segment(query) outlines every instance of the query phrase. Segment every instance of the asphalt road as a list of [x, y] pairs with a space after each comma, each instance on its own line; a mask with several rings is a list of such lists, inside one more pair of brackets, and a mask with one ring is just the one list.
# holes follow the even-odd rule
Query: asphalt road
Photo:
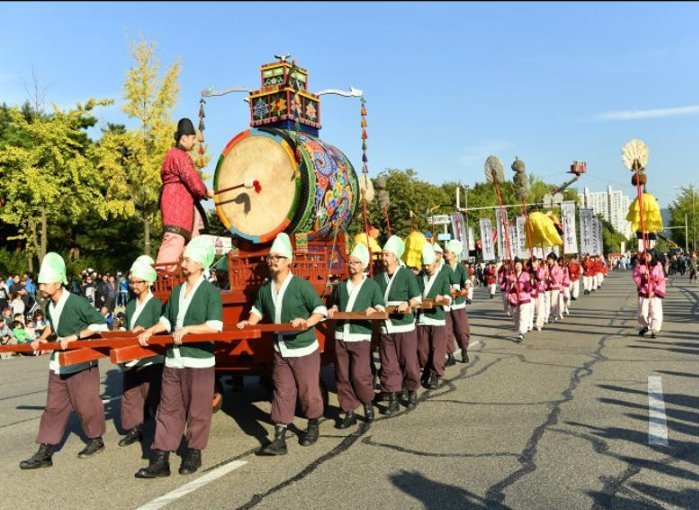
[[[699, 286], [689, 287], [685, 279], [670, 280], [662, 334], [656, 339], [637, 337], [635, 289], [628, 272], [611, 274], [602, 289], [573, 303], [570, 316], [540, 332], [530, 333], [523, 344], [515, 344], [512, 321], [503, 315], [499, 299], [488, 300], [484, 289], [478, 289], [470, 312], [472, 333], [471, 363], [448, 367], [444, 387], [420, 393], [419, 407], [341, 432], [333, 427], [338, 411], [330, 370], [323, 374], [331, 386], [330, 405], [321, 426], [321, 440], [311, 447], [300, 447], [293, 429], [288, 434], [289, 454], [281, 458], [259, 457], [253, 453], [271, 436], [269, 393], [253, 378], [246, 378], [244, 392], [234, 392], [227, 385], [223, 410], [214, 415], [212, 431], [202, 470], [187, 477], [177, 474], [180, 457], [171, 458], [173, 475], [157, 480], [136, 480], [133, 473], [147, 464], [145, 447], [117, 447], [121, 375], [107, 360], [101, 364], [107, 415], [106, 451], [88, 460], [76, 459], [84, 444], [77, 419], [73, 417], [63, 445], [53, 456], [53, 468], [22, 472], [17, 465], [36, 451], [34, 442], [45, 400], [48, 358], [26, 357], [0, 361], [0, 508], [106, 509], [157, 508], [165, 502], [170, 509], [354, 509], [358, 508], [419, 509], [604, 509], [699, 508]], [[655, 431], [667, 432], [667, 446], [649, 436], [649, 413]], [[653, 408], [649, 411], [649, 380], [663, 391], [653, 390]], [[297, 417], [296, 426], [303, 430], [306, 421]]]

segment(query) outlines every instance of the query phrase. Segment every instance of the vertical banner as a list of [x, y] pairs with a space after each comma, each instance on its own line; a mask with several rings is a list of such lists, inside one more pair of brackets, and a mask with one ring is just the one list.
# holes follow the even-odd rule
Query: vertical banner
[[533, 249], [533, 256], [534, 256], [538, 259], [544, 259], [546, 255], [543, 248], [539, 246], [535, 246]]
[[518, 238], [516, 230], [516, 224], [514, 225], [508, 225], [508, 233], [510, 245], [510, 252], [514, 259], [514, 256], [518, 256], [519, 251]]
[[466, 233], [463, 214], [459, 213], [455, 213], [450, 216], [452, 228], [453, 238], [461, 242], [463, 247], [461, 255], [461, 260], [466, 260], [469, 258], [468, 247], [468, 240], [466, 236]]
[[593, 254], [592, 244], [593, 238], [592, 225], [593, 213], [592, 209], [586, 208], [581, 208], [579, 213], [580, 219], [580, 231], [581, 247], [580, 251], [582, 255]]
[[506, 245], [505, 232], [503, 227], [508, 224], [507, 210], [503, 210], [501, 216], [501, 211], [498, 207], [495, 211], [496, 225], [497, 239], [498, 255], [502, 260], [510, 258], [510, 255], [506, 253]]
[[475, 236], [474, 227], [470, 226], [468, 228], [468, 250], [471, 251], [475, 251]]
[[480, 228], [482, 248], [482, 256], [484, 261], [496, 260], [494, 259], [496, 258], [493, 241], [493, 230], [490, 218], [480, 218]]
[[575, 201], [566, 201], [561, 203], [561, 220], [564, 233], [564, 254], [574, 254], [578, 253], [578, 248], [576, 227], [575, 220]]
[[526, 218], [524, 215], [516, 216], [516, 232], [518, 240], [518, 248], [517, 255], [521, 258], [529, 258], [531, 255], [527, 241], [526, 222]]
[[591, 254], [595, 255], [599, 255], [599, 243], [598, 234], [599, 230], [598, 227], [599, 219], [593, 216], [591, 223]]

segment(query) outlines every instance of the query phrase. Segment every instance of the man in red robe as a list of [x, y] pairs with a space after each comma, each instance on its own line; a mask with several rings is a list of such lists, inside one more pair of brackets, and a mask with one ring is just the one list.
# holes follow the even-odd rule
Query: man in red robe
[[196, 132], [190, 119], [184, 118], [179, 121], [175, 135], [176, 146], [167, 153], [161, 168], [161, 177], [163, 184], [161, 191], [160, 204], [163, 226], [163, 240], [157, 256], [156, 264], [171, 263], [164, 269], [175, 270], [179, 259], [190, 239], [199, 235], [199, 231], [205, 224], [206, 217], [198, 201], [214, 197], [213, 191], [207, 189], [187, 152], [193, 149], [196, 139]]

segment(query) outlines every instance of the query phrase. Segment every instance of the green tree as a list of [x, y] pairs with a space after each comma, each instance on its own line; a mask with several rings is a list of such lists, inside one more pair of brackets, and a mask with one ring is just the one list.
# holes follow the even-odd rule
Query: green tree
[[113, 200], [108, 213], [123, 217], [138, 216], [142, 224], [144, 249], [145, 254], [151, 254], [151, 232], [158, 219], [157, 215], [159, 194], [161, 185], [160, 170], [165, 154], [173, 145], [173, 134], [176, 127], [171, 117], [179, 91], [178, 79], [181, 67], [178, 61], [171, 64], [163, 76], [160, 75], [160, 65], [155, 53], [157, 44], [141, 40], [131, 43], [131, 53], [136, 63], [128, 70], [124, 88], [124, 103], [122, 110], [139, 124], [136, 130], [112, 129], [105, 131], [98, 148], [101, 170], [111, 176], [108, 191]]
[[684, 227], [687, 221], [687, 235], [684, 228], [673, 228], [672, 233], [672, 238], [680, 247], [685, 248], [686, 245], [692, 250], [696, 250], [696, 227], [695, 223], [697, 214], [697, 206], [699, 206], [699, 198], [693, 186], [681, 187], [679, 196], [673, 202], [669, 207], [671, 227]]
[[16, 140], [6, 142], [0, 149], [0, 179], [3, 183], [3, 195], [4, 205], [0, 211], [0, 221], [13, 225], [18, 229], [15, 238], [25, 241], [29, 259], [29, 269], [33, 269], [32, 257], [37, 256], [40, 261], [49, 249], [49, 224], [67, 218], [77, 221], [93, 209], [93, 205], [104, 198], [99, 184], [102, 179], [94, 164], [90, 141], [85, 130], [96, 122], [92, 114], [94, 108], [110, 104], [112, 100], [100, 100], [90, 99], [85, 103], [64, 111], [55, 107], [50, 115], [29, 116], [19, 108], [10, 108], [7, 113]]

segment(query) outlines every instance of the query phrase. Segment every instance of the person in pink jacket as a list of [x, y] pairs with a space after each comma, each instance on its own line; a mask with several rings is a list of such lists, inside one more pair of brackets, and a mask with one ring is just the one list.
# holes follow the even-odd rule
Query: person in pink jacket
[[645, 253], [641, 262], [634, 267], [633, 278], [637, 286], [638, 294], [638, 321], [641, 326], [638, 335], [643, 336], [650, 330], [652, 339], [656, 337], [662, 326], [663, 316], [662, 300], [666, 294], [666, 281], [662, 265], [658, 261], [656, 252], [652, 250]]
[[519, 258], [515, 258], [514, 269], [514, 274], [508, 274], [506, 278], [506, 290], [507, 298], [513, 312], [515, 325], [518, 331], [518, 335], [515, 342], [522, 342], [529, 328], [530, 315], [532, 312], [531, 294], [532, 290], [530, 273], [523, 270], [523, 263]]
[[562, 268], [558, 264], [557, 260], [558, 258], [556, 254], [552, 252], [548, 254], [547, 259], [548, 273], [549, 271], [547, 282], [551, 297], [550, 298], [550, 313], [553, 318], [553, 323], [563, 318], [562, 312], [563, 311], [561, 291], [564, 277]]

